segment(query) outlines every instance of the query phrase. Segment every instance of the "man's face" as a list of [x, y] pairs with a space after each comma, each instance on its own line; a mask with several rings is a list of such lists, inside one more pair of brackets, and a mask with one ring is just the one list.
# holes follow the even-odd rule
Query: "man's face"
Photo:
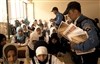
[[76, 14], [75, 10], [69, 10], [68, 15], [69, 16], [71, 20], [75, 20], [76, 18]]
[[56, 16], [57, 13], [57, 10], [53, 10], [53, 12]]

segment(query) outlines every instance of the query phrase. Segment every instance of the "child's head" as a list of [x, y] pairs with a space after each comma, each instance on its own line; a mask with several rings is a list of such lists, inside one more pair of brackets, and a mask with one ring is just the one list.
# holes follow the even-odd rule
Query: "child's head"
[[55, 44], [58, 42], [59, 38], [57, 35], [57, 33], [53, 33], [51, 36], [51, 41], [54, 45]]
[[24, 23], [23, 28], [24, 29], [26, 29], [26, 25]]
[[35, 54], [38, 60], [42, 62], [43, 62], [47, 59], [48, 51], [48, 44], [44, 41], [37, 41], [34, 45]]
[[23, 34], [23, 30], [22, 27], [17, 27], [16, 31], [18, 35], [22, 36], [21, 35]]
[[12, 44], [6, 44], [3, 49], [3, 57], [5, 61], [3, 61], [9, 64], [12, 64], [16, 62], [17, 58], [17, 50], [16, 46], [15, 46]]
[[30, 35], [30, 43], [34, 44], [38, 39], [39, 41], [39, 36], [35, 34], [38, 34], [36, 32], [32, 32]]
[[57, 43], [57, 39], [53, 38], [51, 39], [53, 40], [51, 40], [53, 44]]
[[34, 22], [35, 26], [37, 24], [37, 20], [35, 18]]
[[2, 46], [6, 44], [6, 36], [4, 34], [0, 34], [0, 45], [2, 45]]
[[25, 24], [23, 24], [20, 26], [24, 29], [22, 30], [26, 30], [27, 29]]
[[38, 25], [35, 29], [35, 30], [40, 36], [41, 32], [41, 27], [39, 26]]
[[39, 60], [42, 62], [46, 60], [47, 56], [47, 48], [43, 46], [41, 46], [37, 48], [36, 51], [36, 56], [38, 59]]
[[50, 30], [50, 37], [53, 33], [57, 33], [57, 31], [56, 27], [52, 27]]
[[39, 19], [39, 24], [43, 22], [41, 21], [43, 20]]

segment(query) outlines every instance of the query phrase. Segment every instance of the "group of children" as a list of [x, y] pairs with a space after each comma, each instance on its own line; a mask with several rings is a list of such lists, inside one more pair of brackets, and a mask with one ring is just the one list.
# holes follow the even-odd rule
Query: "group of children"
[[17, 27], [16, 28], [16, 33], [12, 39], [11, 38], [11, 43], [7, 44], [9, 43], [6, 44], [6, 39], [5, 35], [1, 34], [0, 35], [0, 49], [1, 49], [0, 51], [4, 53], [1, 53], [0, 55], [1, 55], [0, 57], [3, 58], [3, 63], [6, 64], [23, 64], [23, 62], [22, 61], [18, 61], [18, 55], [17, 48], [21, 47], [26, 46], [26, 52], [25, 54], [26, 58], [32, 58], [31, 64], [64, 64], [56, 57], [61, 57], [65, 54], [63, 53], [66, 53], [66, 50], [63, 43], [62, 42], [61, 38], [59, 38], [57, 34], [57, 30], [55, 24], [52, 22], [49, 23], [49, 26], [47, 22], [42, 22], [40, 19], [38, 24], [36, 19], [34, 22], [32, 22], [31, 26], [27, 26], [27, 25], [23, 23], [23, 24]]

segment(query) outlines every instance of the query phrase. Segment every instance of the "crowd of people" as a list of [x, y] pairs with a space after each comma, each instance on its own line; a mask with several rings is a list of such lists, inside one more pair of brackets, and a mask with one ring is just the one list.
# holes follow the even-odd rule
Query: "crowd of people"
[[[95, 29], [97, 29], [97, 26], [95, 26], [94, 22], [92, 22], [92, 20], [85, 16], [81, 13], [81, 6], [79, 2], [73, 1], [69, 3], [64, 13], [60, 13], [57, 7], [53, 7], [52, 11], [56, 16], [56, 18], [52, 19], [51, 19], [47, 22], [40, 19], [38, 20], [34, 20], [34, 21], [29, 23], [27, 19], [26, 19], [21, 22], [20, 23], [17, 19], [15, 22], [16, 25], [14, 26], [10, 26], [14, 29], [11, 29], [14, 36], [11, 40], [11, 43], [6, 43], [6, 39], [5, 35], [1, 34], [0, 35], [0, 58], [3, 58], [3, 64], [23, 64], [23, 62], [18, 60], [18, 52], [17, 48], [21, 47], [26, 46], [26, 53], [25, 51], [26, 58], [32, 58], [31, 64], [64, 64], [56, 57], [63, 57], [66, 52], [71, 52], [72, 56], [72, 60], [76, 63], [74, 64], [97, 64], [98, 59], [97, 54], [97, 48], [96, 48], [99, 44], [99, 39], [97, 33]], [[65, 23], [65, 20], [64, 15], [68, 15], [72, 21], [68, 22], [70, 21], [66, 20], [68, 24], [72, 23], [84, 30], [87, 31], [87, 32], [89, 36], [88, 40], [87, 40], [84, 42], [78, 44], [74, 44], [74, 42], [68, 43], [69, 41], [65, 38], [63, 37], [59, 38], [58, 35], [58, 31], [57, 31], [60, 24], [63, 20]], [[80, 55], [78, 55], [74, 52], [70, 50], [72, 49], [75, 50], [79, 50], [83, 52], [86, 52], [91, 49], [94, 48], [96, 49], [93, 52]], [[95, 21], [96, 21], [95, 23], [98, 23], [98, 19], [96, 17]]]

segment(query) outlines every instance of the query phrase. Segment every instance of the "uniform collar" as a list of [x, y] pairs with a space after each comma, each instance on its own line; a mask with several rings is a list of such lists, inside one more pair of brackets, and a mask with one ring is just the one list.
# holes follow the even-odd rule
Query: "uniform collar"
[[77, 17], [75, 21], [74, 22], [75, 26], [77, 22], [80, 17], [81, 16]]

